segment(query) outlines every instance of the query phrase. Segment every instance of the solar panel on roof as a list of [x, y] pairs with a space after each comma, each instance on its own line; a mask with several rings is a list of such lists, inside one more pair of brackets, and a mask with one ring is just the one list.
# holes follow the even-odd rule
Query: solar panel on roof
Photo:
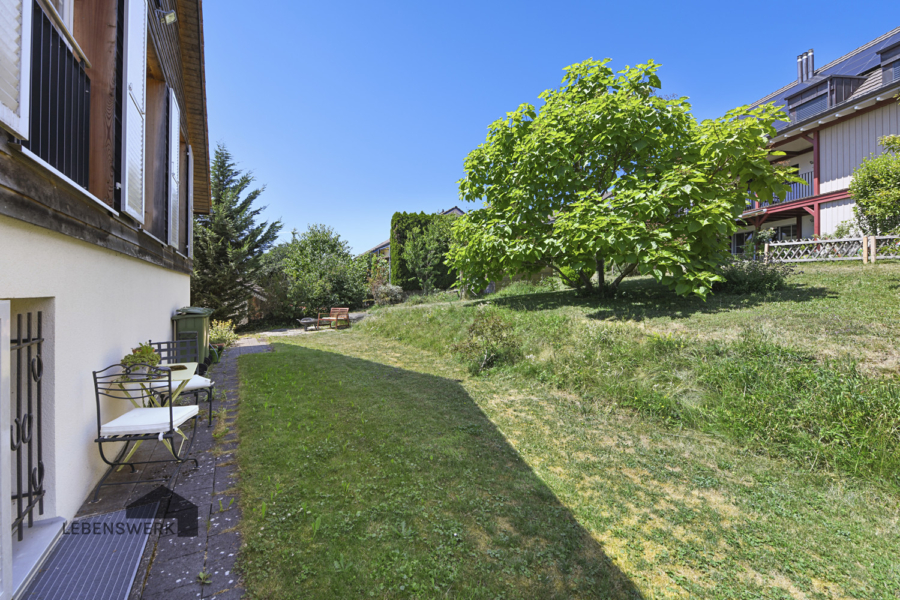
[[892, 45], [900, 41], [900, 32], [875, 45], [860, 52], [823, 72], [822, 75], [859, 75], [875, 67], [880, 64], [879, 51]]

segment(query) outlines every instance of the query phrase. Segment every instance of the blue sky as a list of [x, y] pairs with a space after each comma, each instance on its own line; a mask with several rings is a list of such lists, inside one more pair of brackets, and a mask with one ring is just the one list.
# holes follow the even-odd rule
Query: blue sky
[[690, 96], [697, 118], [715, 117], [738, 105], [752, 102], [796, 78], [796, 55], [814, 47], [817, 68], [899, 25], [900, 19], [890, 20], [887, 1], [842, 3], [821, 1], [813, 5], [757, 2], [423, 2], [326, 2], [207, 0], [204, 10], [210, 144], [225, 143], [242, 169], [253, 171], [259, 183], [268, 186], [261, 199], [268, 207], [264, 218], [284, 222], [283, 238], [313, 222], [333, 226], [358, 253], [386, 239], [394, 211], [436, 211], [458, 205], [466, 211], [475, 206], [458, 202], [456, 182], [463, 174], [463, 159], [485, 138], [487, 125], [524, 102], [536, 103], [539, 92], [559, 85], [563, 67], [590, 58], [611, 58], [616, 69], [652, 58], [661, 65], [662, 93]]

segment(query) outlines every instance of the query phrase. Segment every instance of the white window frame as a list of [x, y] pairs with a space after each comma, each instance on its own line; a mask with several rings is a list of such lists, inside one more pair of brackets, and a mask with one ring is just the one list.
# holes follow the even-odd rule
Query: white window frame
[[18, 112], [0, 103], [0, 126], [8, 130], [19, 139], [28, 140], [30, 132], [30, 110], [32, 35], [33, 5], [30, 0], [22, 0], [21, 17], [21, 38], [20, 57]]
[[168, 228], [168, 244], [176, 248], [179, 246], [180, 222], [180, 189], [181, 185], [180, 174], [181, 158], [180, 154], [181, 128], [180, 107], [173, 89], [169, 87], [169, 128], [168, 143], [169, 149], [168, 188], [169, 193], [168, 204], [169, 219]]

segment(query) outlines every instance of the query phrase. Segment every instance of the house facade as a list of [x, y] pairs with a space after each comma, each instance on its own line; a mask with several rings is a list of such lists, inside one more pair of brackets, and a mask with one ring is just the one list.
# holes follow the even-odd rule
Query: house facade
[[[173, 311], [190, 303], [192, 215], [209, 211], [210, 188], [201, 0], [0, 0], [0, 495], [10, 501], [0, 503], [0, 599], [14, 598], [105, 471], [95, 442], [98, 424], [92, 372], [116, 363], [140, 342], [171, 340]], [[127, 407], [109, 405], [105, 417], [124, 413]]]
[[854, 170], [867, 158], [880, 155], [883, 151], [877, 141], [881, 136], [900, 134], [900, 108], [897, 96], [900, 91], [900, 27], [817, 69], [812, 49], [797, 57], [797, 80], [755, 102], [753, 106], [771, 102], [783, 107], [786, 120], [776, 123], [777, 134], [770, 141], [770, 148], [786, 153], [771, 160], [795, 167], [804, 184], [793, 184], [785, 198], [752, 199], [742, 217], [745, 226], [733, 237], [732, 251], [740, 254], [752, 239], [754, 232], [763, 229], [775, 229], [775, 240], [793, 240], [833, 234], [840, 224], [854, 219], [849, 187]]

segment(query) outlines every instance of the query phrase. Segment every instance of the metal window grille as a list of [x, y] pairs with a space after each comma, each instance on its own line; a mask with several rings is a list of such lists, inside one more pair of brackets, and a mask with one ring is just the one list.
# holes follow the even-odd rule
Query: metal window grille
[[88, 184], [89, 133], [90, 117], [90, 82], [83, 65], [74, 55], [50, 19], [35, 0], [33, 8], [31, 77], [30, 137], [23, 145], [35, 154], [79, 185], [86, 188]]
[[16, 315], [16, 336], [11, 341], [11, 359], [14, 367], [15, 399], [15, 415], [11, 428], [11, 449], [14, 454], [15, 472], [13, 500], [17, 515], [11, 527], [20, 542], [23, 538], [25, 522], [30, 529], [34, 523], [34, 509], [38, 508], [39, 514], [43, 514], [44, 484], [44, 468], [42, 448], [42, 382], [43, 372], [42, 349], [42, 313], [38, 311], [36, 317], [31, 313], [26, 313], [23, 326], [23, 314]]

